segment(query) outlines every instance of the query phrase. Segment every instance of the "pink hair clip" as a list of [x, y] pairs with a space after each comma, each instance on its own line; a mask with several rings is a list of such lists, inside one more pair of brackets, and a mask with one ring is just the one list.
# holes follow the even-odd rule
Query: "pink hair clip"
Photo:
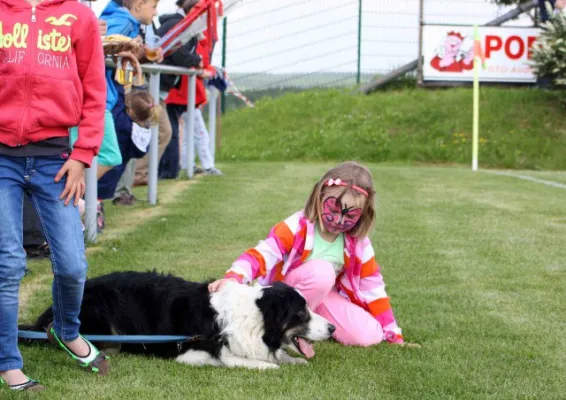
[[354, 185], [350, 185], [338, 178], [339, 179], [328, 179], [324, 184], [324, 186], [329, 186], [327, 187], [336, 186], [350, 187], [353, 189], [366, 196], [367, 197], [369, 196], [367, 191], [358, 186]]

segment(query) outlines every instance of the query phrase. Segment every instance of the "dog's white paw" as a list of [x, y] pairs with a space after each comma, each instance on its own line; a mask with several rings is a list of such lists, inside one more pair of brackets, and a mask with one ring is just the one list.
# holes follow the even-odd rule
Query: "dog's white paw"
[[306, 359], [297, 357], [297, 358], [291, 356], [285, 352], [282, 351], [279, 355], [278, 358], [278, 363], [281, 364], [286, 364], [305, 365], [309, 363]]
[[278, 369], [279, 367], [279, 365], [278, 364], [270, 363], [265, 363], [261, 365], [258, 365], [256, 368], [260, 370]]
[[308, 363], [309, 362], [305, 359], [301, 358], [288, 358], [290, 359], [286, 360], [286, 363], [290, 364], [301, 365], [307, 365]]

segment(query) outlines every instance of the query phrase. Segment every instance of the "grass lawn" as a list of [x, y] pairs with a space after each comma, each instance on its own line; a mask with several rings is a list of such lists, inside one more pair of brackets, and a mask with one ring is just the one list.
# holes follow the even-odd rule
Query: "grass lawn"
[[[49, 387], [43, 394], [11, 394], [0, 390], [1, 399], [43, 398], [48, 399], [280, 399], [563, 399], [566, 392], [566, 250], [566, 191], [513, 178], [473, 172], [460, 168], [425, 167], [419, 168], [371, 165], [379, 195], [377, 226], [372, 238], [397, 318], [407, 340], [422, 344], [420, 350], [384, 344], [370, 348], [348, 348], [332, 342], [316, 344], [317, 355], [308, 366], [284, 366], [275, 372], [188, 367], [168, 361], [119, 354], [112, 358], [112, 374], [105, 378], [88, 375], [70, 362], [62, 352], [43, 344], [22, 347], [27, 373]], [[240, 253], [266, 235], [271, 225], [302, 207], [313, 184], [332, 164], [312, 163], [227, 163], [220, 166], [227, 176], [202, 178], [196, 183], [174, 182], [161, 185], [160, 206], [151, 209], [143, 204], [128, 210], [107, 205], [109, 225], [99, 244], [88, 251], [91, 277], [117, 270], [154, 268], [196, 280], [220, 276]], [[47, 262], [34, 262], [21, 290], [26, 299], [20, 318], [29, 321], [50, 303], [50, 274]]]
[[[379, 91], [369, 96], [353, 95], [347, 90], [311, 90], [258, 101], [256, 107], [230, 111], [222, 119], [222, 145], [220, 156], [223, 160], [238, 161], [318, 161], [341, 160], [355, 157], [366, 162], [402, 162], [406, 164], [427, 163], [454, 163], [467, 164], [471, 161], [472, 144], [472, 90], [468, 88], [438, 90], [406, 88], [402, 90]], [[480, 98], [479, 158], [481, 167], [539, 170], [566, 170], [566, 120], [559, 92], [525, 88], [504, 88], [482, 87]]]

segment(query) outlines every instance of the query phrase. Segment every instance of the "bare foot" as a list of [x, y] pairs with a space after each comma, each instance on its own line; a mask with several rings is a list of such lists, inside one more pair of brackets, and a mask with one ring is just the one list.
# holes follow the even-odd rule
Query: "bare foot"
[[4, 371], [0, 372], [0, 377], [9, 385], [17, 385], [25, 383], [30, 379], [21, 371], [23, 370], [7, 370], [9, 371]]
[[80, 337], [70, 342], [64, 341], [62, 342], [77, 356], [82, 358], [87, 357], [90, 353], [90, 348], [88, 344]]

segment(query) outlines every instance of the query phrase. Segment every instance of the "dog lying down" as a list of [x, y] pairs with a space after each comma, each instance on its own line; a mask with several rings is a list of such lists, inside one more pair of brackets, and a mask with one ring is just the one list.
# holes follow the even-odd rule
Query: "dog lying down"
[[[198, 336], [197, 340], [185, 343], [135, 344], [121, 344], [120, 351], [174, 359], [179, 362], [192, 365], [206, 365], [260, 369], [277, 368], [281, 364], [307, 364], [305, 358], [292, 358], [284, 349], [289, 349], [310, 359], [315, 355], [311, 342], [328, 339], [336, 328], [328, 321], [309, 310], [305, 300], [299, 292], [284, 283], [276, 283], [271, 286], [248, 286], [230, 282], [214, 293], [208, 293], [208, 283], [193, 283], [177, 277], [150, 272], [128, 272], [114, 273], [86, 281], [80, 317], [82, 333], [97, 335], [173, 335]], [[34, 326], [19, 329], [44, 330], [54, 317], [50, 306], [38, 319]], [[109, 349], [104, 343], [96, 343], [103, 349]]]

